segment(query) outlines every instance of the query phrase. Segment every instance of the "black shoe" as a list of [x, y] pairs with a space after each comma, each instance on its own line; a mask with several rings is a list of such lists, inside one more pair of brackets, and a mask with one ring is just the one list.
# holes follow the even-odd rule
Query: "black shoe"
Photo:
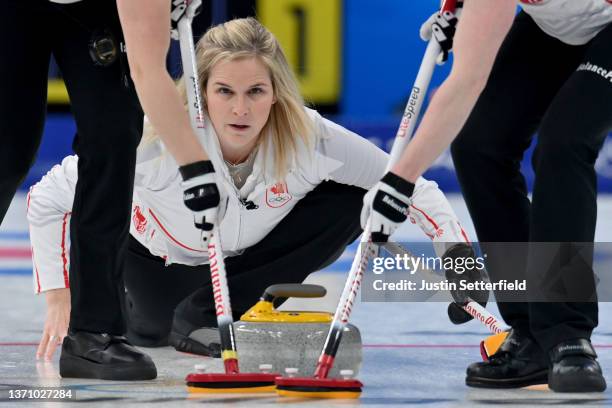
[[544, 351], [529, 337], [520, 335], [516, 330], [512, 330], [501, 346], [499, 350], [486, 361], [471, 364], [467, 370], [466, 385], [473, 387], [490, 388], [517, 388], [537, 384], [546, 384], [548, 380], [548, 363]]
[[80, 331], [70, 334], [64, 338], [59, 364], [60, 374], [62, 378], [92, 378], [108, 380], [151, 380], [157, 377], [156, 367], [150, 357], [137, 349], [129, 343], [125, 337], [106, 334], [93, 333]]
[[585, 339], [575, 339], [563, 342], [554, 347], [549, 353], [552, 364], [549, 374], [549, 388], [556, 392], [603, 392], [606, 388], [606, 382], [602, 374], [601, 368], [596, 359], [597, 355], [589, 340]]
[[194, 327], [188, 323], [175, 317], [173, 321], [172, 329], [167, 342], [178, 351], [216, 358], [220, 358], [221, 354], [220, 337], [218, 328], [214, 327]]

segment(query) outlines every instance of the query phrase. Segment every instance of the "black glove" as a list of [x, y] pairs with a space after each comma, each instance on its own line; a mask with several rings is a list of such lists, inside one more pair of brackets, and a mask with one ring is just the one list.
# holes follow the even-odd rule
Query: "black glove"
[[171, 0], [171, 38], [175, 40], [179, 40], [178, 23], [184, 16], [189, 6], [195, 7], [194, 17], [201, 11], [201, 0]]
[[462, 6], [462, 2], [457, 2], [455, 13], [447, 11], [442, 13], [436, 12], [429, 17], [421, 26], [419, 34], [424, 41], [429, 41], [432, 37], [437, 41], [441, 48], [441, 51], [436, 60], [437, 64], [440, 65], [447, 61], [449, 54], [453, 46], [453, 40], [458, 20], [459, 10]]
[[389, 237], [401, 223], [405, 221], [408, 215], [411, 198], [415, 185], [394, 174], [389, 172], [365, 195], [363, 201], [364, 203], [361, 214], [361, 225], [364, 229], [369, 218], [371, 218], [371, 234], [373, 242], [387, 242]]
[[203, 241], [207, 241], [218, 218], [218, 209], [220, 201], [220, 196], [219, 191], [215, 182], [215, 175], [214, 168], [211, 162], [209, 160], [192, 163], [178, 168], [183, 179], [181, 186], [183, 189], [183, 199], [186, 206], [194, 212], [194, 222], [196, 227], [202, 231], [202, 237]]
[[[481, 282], [486, 278], [484, 270], [476, 267], [471, 268], [467, 268], [461, 273], [451, 268], [445, 269], [446, 279], [450, 282], [456, 283], [457, 290], [451, 290], [451, 294], [456, 302], [450, 303], [447, 310], [450, 321], [455, 324], [462, 324], [474, 319], [471, 315], [464, 311], [461, 306], [465, 304], [468, 299], [478, 302], [481, 306], [485, 307], [488, 301], [489, 291], [485, 290], [462, 290], [459, 284], [462, 279], [468, 282]], [[470, 258], [475, 260], [476, 256], [474, 251], [471, 245], [464, 243], [458, 243], [447, 250], [442, 257], [443, 265], [451, 264], [450, 259], [452, 260], [452, 265], [465, 265], [465, 260]], [[462, 263], [457, 262], [458, 259], [463, 259]], [[472, 265], [476, 264], [473, 261]]]

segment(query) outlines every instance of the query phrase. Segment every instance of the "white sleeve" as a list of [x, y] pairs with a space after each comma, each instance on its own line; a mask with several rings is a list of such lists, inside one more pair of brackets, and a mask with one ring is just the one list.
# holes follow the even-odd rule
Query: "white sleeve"
[[168, 152], [163, 143], [159, 138], [152, 141], [142, 143], [138, 146], [137, 153], [137, 158], [135, 170], [135, 186], [141, 186], [151, 190], [160, 190], [166, 187], [173, 182], [175, 178], [179, 175], [178, 166], [172, 155]]
[[319, 180], [331, 180], [339, 183], [356, 186], [366, 189], [370, 189], [382, 178], [389, 156], [382, 150], [366, 139], [321, 116], [315, 111], [313, 121], [317, 133], [316, 158], [316, 163]]
[[412, 223], [418, 225], [421, 229], [433, 242], [435, 251], [437, 256], [441, 257], [448, 248], [457, 243], [462, 242], [470, 242], [457, 217], [450, 204], [436, 183], [420, 177], [417, 181], [415, 186], [409, 211], [409, 218]]
[[27, 215], [32, 251], [34, 286], [35, 293], [39, 293], [53, 289], [69, 287], [68, 279], [70, 244], [70, 218], [77, 177], [77, 156], [67, 156], [60, 165], [54, 166], [38, 183], [31, 187], [27, 202]]
[[[155, 134], [155, 130], [145, 115], [143, 126], [143, 139], [138, 146], [135, 171], [135, 186], [141, 186], [151, 190], [160, 190], [172, 183], [179, 173], [178, 166], [160, 138], [156, 136], [149, 136]], [[146, 140], [145, 135], [149, 135]]]

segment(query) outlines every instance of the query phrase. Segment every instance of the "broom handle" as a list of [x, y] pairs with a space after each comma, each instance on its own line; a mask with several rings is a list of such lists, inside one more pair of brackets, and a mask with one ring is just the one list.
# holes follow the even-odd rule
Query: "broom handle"
[[[369, 219], [362, 235], [361, 241], [358, 247], [331, 325], [314, 374], [314, 378], [326, 378], [332, 366], [342, 337], [342, 333], [349, 319], [356, 298], [359, 291], [362, 279], [370, 258], [375, 254], [375, 246], [371, 240], [371, 220]], [[436, 59], [441, 50], [433, 35], [428, 44], [420, 67], [395, 138], [386, 169], [387, 172], [398, 160], [413, 135], [419, 113], [436, 64]], [[440, 11], [455, 11], [456, 0], [445, 0]]]
[[[208, 253], [215, 308], [220, 336], [221, 353], [226, 373], [239, 373], [237, 352], [226, 272], [220, 237], [218, 224], [214, 224], [208, 245]], [[199, 129], [204, 128], [204, 116], [202, 108], [196, 57], [192, 29], [192, 21], [196, 11], [200, 4], [201, 0], [192, 0], [188, 5], [184, 16], [178, 23], [179, 38], [183, 71], [184, 82], [186, 87], [191, 124], [197, 134]]]

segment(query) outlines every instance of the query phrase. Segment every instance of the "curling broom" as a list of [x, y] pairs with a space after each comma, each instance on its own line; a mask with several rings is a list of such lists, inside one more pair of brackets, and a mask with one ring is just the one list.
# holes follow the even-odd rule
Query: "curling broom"
[[[376, 251], [376, 245], [372, 242], [371, 223], [369, 220], [365, 228], [348, 276], [329, 331], [313, 377], [280, 377], [276, 379], [277, 393], [281, 396], [316, 398], [359, 398], [363, 385], [359, 380], [347, 378], [341, 379], [327, 378], [333, 364], [342, 337], [342, 333], [349, 319], [366, 268], [370, 258], [374, 256]], [[400, 156], [411, 137], [416, 126], [416, 121], [432, 76], [437, 57], [440, 52], [440, 47], [433, 34], [428, 45], [396, 135], [387, 166], [387, 171], [398, 161]], [[455, 10], [456, 0], [445, 0], [440, 12]]]
[[[239, 369], [237, 352], [225, 265], [222, 251], [218, 225], [215, 223], [208, 245], [208, 251], [210, 270], [221, 345], [221, 355], [224, 363], [225, 373], [196, 373], [188, 374], [186, 380], [189, 392], [228, 393], [237, 393], [273, 392], [275, 388], [274, 378], [279, 374], [269, 373], [240, 373]], [[203, 126], [204, 117], [201, 106], [201, 101], [192, 30], [192, 20], [201, 4], [201, 0], [185, 1], [186, 10], [178, 25], [181, 54], [191, 122], [195, 131]]]

